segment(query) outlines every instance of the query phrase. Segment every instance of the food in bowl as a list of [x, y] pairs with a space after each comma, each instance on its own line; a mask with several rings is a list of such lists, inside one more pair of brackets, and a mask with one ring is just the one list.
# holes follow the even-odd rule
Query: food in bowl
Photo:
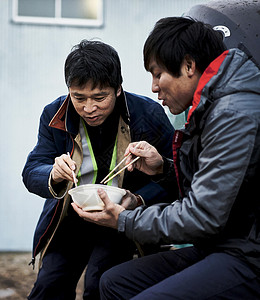
[[73, 201], [81, 208], [85, 211], [102, 210], [104, 209], [104, 204], [98, 195], [97, 192], [98, 189], [101, 188], [106, 191], [110, 200], [113, 202], [118, 204], [126, 193], [127, 192], [123, 189], [117, 187], [104, 185], [100, 184], [86, 184], [74, 188], [68, 191], [68, 192], [71, 196]]

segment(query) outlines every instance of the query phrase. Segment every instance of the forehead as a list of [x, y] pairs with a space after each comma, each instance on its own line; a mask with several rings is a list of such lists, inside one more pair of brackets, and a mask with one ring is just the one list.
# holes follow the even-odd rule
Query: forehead
[[109, 86], [102, 86], [99, 84], [95, 86], [94, 85], [92, 81], [88, 81], [85, 85], [81, 86], [72, 85], [69, 89], [71, 93], [75, 93], [86, 94], [86, 93], [91, 94], [108, 94], [112, 92], [114, 92], [114, 88], [113, 88]]

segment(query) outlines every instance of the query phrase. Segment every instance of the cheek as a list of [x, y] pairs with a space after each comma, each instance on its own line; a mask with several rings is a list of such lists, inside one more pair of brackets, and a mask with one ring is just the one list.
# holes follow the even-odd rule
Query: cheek
[[98, 105], [101, 110], [108, 111], [113, 111], [115, 103], [115, 101], [110, 100], [112, 99], [107, 99], [109, 100], [106, 100], [99, 105]]
[[97, 106], [102, 110], [109, 110], [109, 109], [111, 105], [109, 101], [104, 101], [106, 102], [103, 102], [98, 105]]
[[[176, 98], [176, 89], [173, 85], [167, 84], [169, 85], [165, 85], [164, 90], [167, 96], [171, 98], [169, 99], [174, 99]], [[178, 93], [177, 91], [177, 95]], [[178, 88], [177, 90], [178, 91]]]
[[172, 93], [172, 89], [173, 85], [171, 81], [166, 77], [162, 77], [160, 80], [160, 88], [164, 90], [164, 91], [168, 93]]
[[84, 111], [84, 105], [82, 103], [74, 102], [72, 100], [72, 103], [74, 107], [74, 108], [79, 115], [83, 115], [82, 114]]
[[83, 105], [82, 105], [78, 103], [73, 103], [73, 105], [76, 111], [79, 112], [83, 110]]

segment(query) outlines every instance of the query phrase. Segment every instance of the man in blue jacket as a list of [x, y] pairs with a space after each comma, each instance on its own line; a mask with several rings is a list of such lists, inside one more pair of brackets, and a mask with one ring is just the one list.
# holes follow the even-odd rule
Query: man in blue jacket
[[[46, 199], [34, 236], [33, 255], [33, 264], [37, 254], [41, 252], [40, 270], [29, 299], [74, 299], [76, 285], [86, 265], [85, 286], [84, 299], [99, 299], [98, 288], [99, 279], [103, 272], [114, 265], [132, 258], [136, 245], [115, 230], [85, 222], [77, 215], [70, 205], [71, 199], [67, 192], [73, 185], [73, 171], [77, 176], [78, 184], [99, 183], [124, 156], [125, 150], [130, 141], [145, 140], [155, 146], [167, 157], [173, 156], [171, 142], [174, 131], [162, 107], [156, 102], [148, 98], [123, 91], [120, 61], [117, 52], [110, 46], [101, 42], [83, 40], [80, 44], [75, 46], [65, 61], [65, 78], [69, 91], [69, 95], [60, 97], [45, 107], [41, 117], [37, 144], [29, 155], [22, 174], [24, 183], [28, 190]], [[124, 208], [132, 209], [142, 204], [151, 205], [158, 201], [167, 201], [167, 194], [163, 188], [152, 182], [148, 176], [137, 170], [132, 173], [126, 170], [107, 184], [128, 189], [122, 201]]]
[[[142, 243], [191, 243], [193, 246], [171, 251], [162, 252], [136, 259], [116, 266], [103, 274], [100, 284], [102, 299], [150, 299], [180, 299], [184, 300], [225, 299], [260, 299], [260, 203], [259, 198], [260, 158], [260, 69], [247, 50], [233, 49], [226, 50], [223, 41], [223, 37], [209, 26], [189, 18], [169, 17], [158, 21], [145, 43], [144, 50], [144, 60], [145, 66], [152, 76], [152, 90], [169, 108], [172, 114], [179, 114], [192, 105], [185, 128], [175, 131], [173, 142], [173, 161], [165, 158], [151, 145], [145, 142], [131, 144], [126, 152], [141, 157], [136, 163], [134, 167], [150, 175], [168, 189], [173, 189], [172, 182], [177, 177], [180, 193], [179, 198], [172, 198], [173, 203], [165, 205], [156, 204], [147, 208], [139, 207], [132, 211], [110, 202], [105, 192], [101, 190], [100, 196], [105, 204], [105, 209], [99, 213], [86, 213], [73, 204], [75, 210], [86, 220], [115, 228], [133, 240]], [[133, 160], [130, 155], [125, 164]]]

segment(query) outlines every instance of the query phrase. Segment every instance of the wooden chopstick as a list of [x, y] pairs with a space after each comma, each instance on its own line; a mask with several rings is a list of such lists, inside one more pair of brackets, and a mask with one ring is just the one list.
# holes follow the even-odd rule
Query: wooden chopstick
[[[105, 181], [104, 180], [104, 184], [105, 184], [111, 180], [116, 176], [119, 174], [125, 169], [136, 161], [141, 157], [137, 156], [135, 159], [124, 167], [115, 174], [109, 178]], [[122, 160], [120, 163], [121, 165]], [[127, 158], [129, 155], [126, 157]]]
[[[105, 184], [112, 179], [121, 172], [116, 173], [115, 175], [108, 180], [106, 180], [123, 162], [132, 154], [130, 152], [126, 157], [119, 162], [113, 169], [114, 170], [110, 171], [108, 175], [106, 175], [106, 177], [102, 179], [102, 181], [100, 183], [101, 185], [102, 183]], [[135, 149], [141, 142], [140, 140], [135, 146]], [[123, 171], [127, 166], [122, 169]], [[128, 165], [130, 165], [134, 162], [133, 160], [133, 162]]]
[[118, 163], [120, 164], [117, 164], [111, 172], [107, 175], [106, 175], [105, 179], [104, 177], [100, 183], [102, 184], [115, 170], [128, 158], [131, 154], [130, 152], [125, 158], [121, 160], [122, 161]]
[[[75, 186], [76, 188], [77, 186], [77, 182], [75, 173], [72, 169], [71, 172], [72, 170], [73, 179]], [[67, 153], [67, 154], [70, 158], [70, 153], [68, 152]]]

